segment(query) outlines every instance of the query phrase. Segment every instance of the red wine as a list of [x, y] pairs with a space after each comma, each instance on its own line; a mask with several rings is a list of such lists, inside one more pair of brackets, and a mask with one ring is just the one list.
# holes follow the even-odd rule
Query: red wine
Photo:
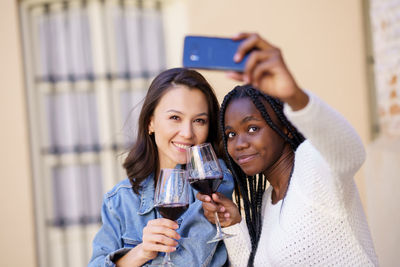
[[192, 187], [198, 191], [203, 194], [211, 195], [211, 194], [216, 192], [218, 188], [222, 181], [222, 176], [219, 177], [208, 177], [203, 179], [199, 178], [191, 178], [190, 177], [189, 182]]
[[157, 206], [156, 207], [156, 208], [161, 215], [165, 218], [175, 221], [176, 220], [187, 210], [189, 205], [187, 204], [181, 204], [177, 203], [179, 204], [164, 204]]

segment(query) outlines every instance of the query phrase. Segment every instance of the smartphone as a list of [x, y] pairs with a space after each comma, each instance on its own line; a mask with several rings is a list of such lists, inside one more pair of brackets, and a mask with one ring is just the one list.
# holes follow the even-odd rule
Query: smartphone
[[236, 41], [229, 38], [224, 38], [200, 36], [186, 36], [184, 40], [183, 63], [184, 67], [201, 69], [218, 70], [228, 70], [240, 72], [244, 71], [245, 66], [248, 55], [247, 53], [243, 60], [237, 63], [233, 59], [234, 56], [242, 40]]

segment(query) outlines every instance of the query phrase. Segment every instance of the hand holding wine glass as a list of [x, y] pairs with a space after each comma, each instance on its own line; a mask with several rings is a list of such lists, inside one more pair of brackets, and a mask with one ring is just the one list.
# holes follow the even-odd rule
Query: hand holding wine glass
[[233, 201], [225, 196], [221, 192], [217, 192], [212, 194], [212, 196], [206, 195], [199, 193], [196, 196], [196, 198], [203, 202], [202, 207], [203, 207], [204, 215], [211, 223], [216, 223], [215, 216], [215, 212], [217, 212], [222, 227], [227, 227], [241, 222], [242, 219], [237, 206]]
[[[154, 202], [154, 206], [163, 217], [164, 218], [173, 221], [177, 220], [187, 209], [189, 205], [188, 183], [187, 176], [187, 171], [178, 169], [161, 169], [156, 188]], [[172, 262], [170, 258], [170, 254], [171, 253], [167, 252], [161, 265], [155, 265], [158, 266], [175, 266]]]
[[[201, 193], [209, 195], [211, 197], [212, 194], [216, 192], [223, 179], [223, 173], [218, 160], [212, 147], [210, 143], [207, 143], [196, 146], [193, 146], [187, 149], [187, 167], [189, 178], [189, 182], [192, 187]], [[207, 243], [217, 242], [226, 238], [231, 237], [231, 235], [222, 232], [221, 226], [219, 221], [217, 212], [214, 213], [217, 230], [217, 234], [210, 240]]]

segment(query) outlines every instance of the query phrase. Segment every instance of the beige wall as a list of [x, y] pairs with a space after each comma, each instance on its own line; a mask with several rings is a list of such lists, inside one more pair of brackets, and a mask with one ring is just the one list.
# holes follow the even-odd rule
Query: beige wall
[[1, 266], [25, 267], [36, 266], [34, 232], [32, 194], [32, 186], [31, 182], [28, 143], [28, 132], [22, 69], [21, 48], [17, 16], [16, 1], [10, 0], [1, 0], [0, 5], [0, 31], [1, 35], [0, 56], [0, 79], [1, 83], [0, 96], [0, 119], [1, 123], [0, 138], [0, 145], [2, 152], [0, 156], [0, 168], [1, 172], [0, 187], [0, 209], [1, 213], [0, 228], [0, 236]]
[[[361, 1], [350, 0], [304, 0], [300, 1], [260, 0], [201, 0], [188, 0], [188, 12], [186, 16], [188, 20], [187, 33], [221, 36], [229, 36], [241, 31], [258, 32], [274, 44], [281, 48], [288, 64], [301, 86], [314, 92], [343, 114], [357, 130], [365, 144], [369, 143], [370, 137], [370, 123], [368, 115], [368, 94], [366, 80], [366, 65], [364, 43], [362, 9]], [[207, 71], [203, 71], [216, 90], [220, 100], [233, 87], [235, 83], [226, 79], [222, 73]], [[355, 177], [364, 203], [365, 203], [364, 186], [364, 177], [360, 171]]]

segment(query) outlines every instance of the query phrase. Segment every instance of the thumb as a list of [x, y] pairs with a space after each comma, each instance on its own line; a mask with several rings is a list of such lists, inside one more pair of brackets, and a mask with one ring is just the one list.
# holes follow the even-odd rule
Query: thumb
[[197, 193], [196, 198], [201, 201], [204, 202], [210, 202], [211, 200], [210, 196], [201, 194], [202, 193]]
[[214, 202], [224, 205], [229, 203], [230, 201], [230, 199], [226, 197], [226, 196], [219, 192], [215, 192], [217, 193], [212, 194], [212, 199], [213, 197]]

